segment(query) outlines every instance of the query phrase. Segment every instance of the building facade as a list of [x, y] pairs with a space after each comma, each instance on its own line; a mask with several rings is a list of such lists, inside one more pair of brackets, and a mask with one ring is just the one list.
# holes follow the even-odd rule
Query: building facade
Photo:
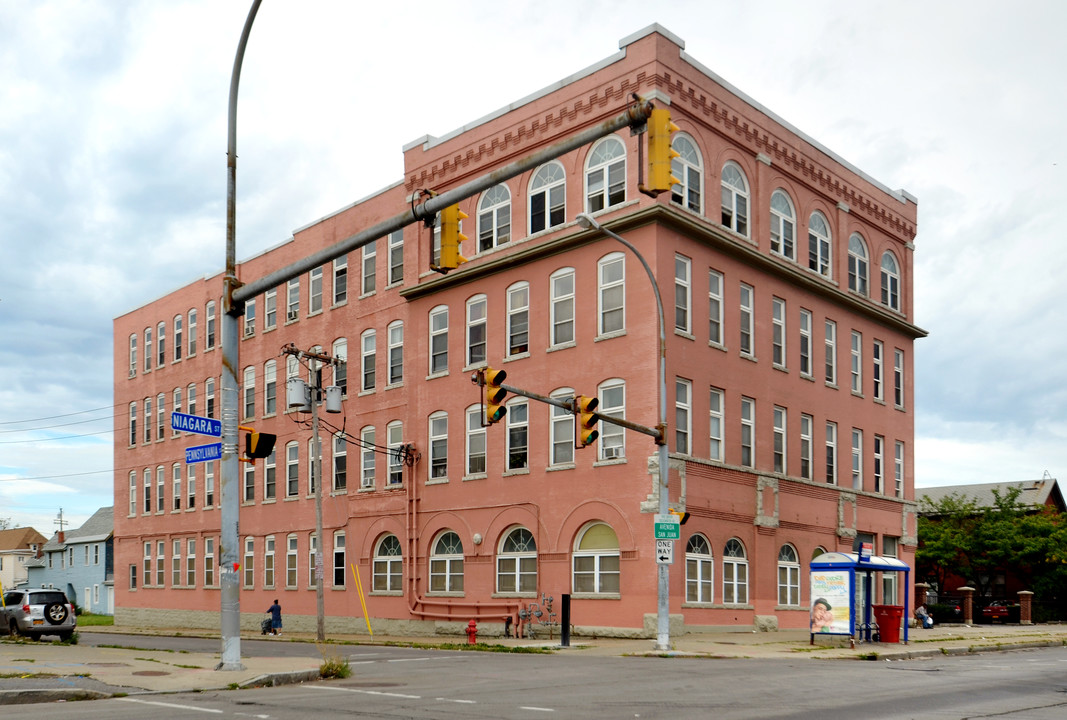
[[32, 562], [36, 558], [45, 542], [45, 537], [33, 528], [27, 527], [0, 530], [0, 587], [11, 589], [26, 584], [28, 580], [27, 564]]
[[[670, 506], [689, 513], [669, 576], [672, 632], [728, 627], [805, 627], [808, 619], [807, 562], [822, 551], [849, 549], [857, 537], [875, 540], [877, 552], [911, 562], [916, 541], [913, 469], [913, 342], [925, 333], [913, 323], [914, 198], [879, 184], [734, 89], [685, 54], [682, 41], [657, 25], [622, 40], [618, 54], [443, 138], [424, 137], [404, 147], [404, 180], [295, 232], [290, 240], [239, 265], [238, 278], [257, 279], [402, 212], [427, 192], [454, 188], [622, 113], [635, 93], [671, 110], [677, 187], [655, 198], [639, 193], [644, 136], [617, 132], [463, 201], [466, 263], [444, 276], [432, 271], [434, 232], [416, 223], [256, 296], [240, 321], [240, 424], [278, 435], [273, 457], [241, 467], [239, 568], [244, 626], [252, 628], [275, 597], [283, 604], [287, 628], [315, 627], [317, 582], [323, 584], [328, 629], [365, 632], [359, 589], [377, 633], [456, 632], [474, 617], [491, 633], [529, 604], [570, 594], [575, 631], [652, 636], [655, 630], [657, 579], [653, 518], [658, 506], [656, 447], [650, 438], [601, 421], [596, 443], [576, 449], [573, 415], [535, 399], [511, 395], [505, 419], [486, 428], [473, 372], [486, 367], [507, 370], [507, 384], [554, 398], [596, 395], [600, 413], [651, 426], [658, 422], [658, 325], [652, 288], [637, 258], [612, 238], [574, 222], [583, 211], [636, 246], [656, 277], [665, 305]], [[171, 411], [219, 418], [221, 274], [182, 287], [115, 320], [115, 522], [116, 622], [217, 626], [220, 599], [218, 463], [185, 464], [183, 449], [209, 440], [171, 430]], [[290, 344], [348, 360], [341, 370], [324, 369], [324, 383], [343, 387], [343, 413], [322, 416], [323, 538], [316, 537], [309, 415], [286, 408], [286, 378], [308, 376], [309, 368], [280, 350]], [[903, 603], [907, 593], [887, 577], [878, 598]]]
[[83, 610], [99, 614], [112, 614], [114, 607], [114, 590], [113, 583], [114, 549], [113, 531], [114, 515], [113, 507], [109, 506], [97, 510], [80, 528], [57, 533], [44, 544], [39, 557], [28, 563], [29, 584], [34, 587], [62, 589], [69, 600]]

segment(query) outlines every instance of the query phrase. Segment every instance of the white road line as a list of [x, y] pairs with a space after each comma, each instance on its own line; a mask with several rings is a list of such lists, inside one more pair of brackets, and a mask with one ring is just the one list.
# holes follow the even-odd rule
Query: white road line
[[462, 704], [476, 704], [476, 701], [463, 699], [458, 699], [439, 697], [435, 699], [438, 701], [455, 703]]
[[419, 657], [415, 658], [403, 658], [391, 659], [387, 661], [391, 663], [410, 662], [427, 661], [440, 659], [442, 658], [426, 657]]
[[525, 710], [541, 712], [555, 712], [555, 709], [551, 708], [538, 707], [532, 706], [520, 706], [519, 709], [521, 710]]
[[338, 691], [377, 696], [393, 697], [407, 699], [422, 699], [422, 697], [417, 695], [359, 689], [321, 685], [309, 686], [309, 689]]
[[135, 698], [125, 697], [120, 698], [116, 698], [117, 700], [155, 706], [178, 709], [191, 710], [209, 713], [224, 714], [223, 710], [186, 705], [154, 701], [140, 700]]

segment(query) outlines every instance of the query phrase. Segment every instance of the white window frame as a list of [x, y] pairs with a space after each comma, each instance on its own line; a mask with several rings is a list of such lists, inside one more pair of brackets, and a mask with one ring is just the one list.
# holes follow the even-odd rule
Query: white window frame
[[264, 331], [271, 330], [277, 327], [277, 286], [265, 291], [264, 296]]
[[485, 252], [508, 243], [511, 238], [511, 196], [510, 189], [506, 184], [502, 183], [490, 188], [483, 193], [478, 205], [478, 234], [477, 245], [479, 253]]
[[448, 481], [448, 414], [442, 410], [429, 415], [428, 424], [429, 456], [427, 465], [428, 481]]
[[488, 318], [488, 301], [486, 295], [482, 294], [470, 297], [466, 303], [466, 368], [485, 365], [488, 357]]
[[308, 314], [313, 315], [322, 312], [323, 308], [323, 286], [324, 266], [320, 266], [313, 268], [309, 271], [309, 305]]
[[742, 282], [739, 287], [739, 314], [740, 354], [745, 357], [755, 358], [754, 338], [754, 298], [755, 292], [753, 287]]
[[791, 197], [784, 189], [778, 188], [772, 194], [770, 204], [770, 248], [771, 252], [794, 262], [796, 261], [796, 215]]
[[537, 588], [537, 556], [536, 543], [532, 533], [525, 527], [517, 526], [502, 534], [496, 557], [496, 592], [513, 596], [535, 597]]
[[396, 230], [389, 235], [387, 243], [388, 245], [388, 287], [402, 284], [404, 277], [404, 243], [403, 230]]
[[187, 314], [188, 321], [186, 331], [188, 343], [187, 357], [195, 356], [197, 351], [197, 309], [191, 307]]
[[772, 297], [772, 363], [776, 368], [785, 369], [787, 362], [787, 329], [786, 324], [787, 312], [786, 301], [780, 298]]
[[402, 546], [396, 535], [386, 534], [378, 541], [374, 554], [372, 569], [372, 592], [398, 594], [402, 592], [403, 568]]
[[785, 407], [773, 406], [773, 452], [774, 472], [784, 474], [788, 473], [787, 411]]
[[[550, 406], [549, 427], [549, 467], [574, 467], [575, 426], [573, 413], [557, 406]], [[551, 397], [555, 399], [570, 399], [575, 395], [571, 388], [560, 388], [551, 393]]]
[[575, 269], [569, 267], [556, 270], [550, 277], [550, 303], [551, 347], [557, 347], [570, 346], [576, 343], [575, 322]]
[[703, 206], [703, 167], [701, 154], [695, 140], [687, 134], [675, 132], [671, 140], [672, 149], [679, 154], [671, 160], [671, 175], [680, 182], [671, 188], [671, 201], [699, 214]]
[[299, 320], [300, 293], [300, 277], [289, 279], [286, 286], [286, 324]]
[[347, 435], [342, 432], [332, 436], [332, 451], [331, 455], [332, 471], [332, 488], [333, 492], [347, 491], [347, 452], [348, 446]]
[[813, 316], [811, 311], [801, 307], [799, 315], [799, 341], [800, 365], [799, 370], [801, 375], [806, 378], [811, 378], [813, 374], [812, 339]]
[[905, 406], [905, 399], [904, 394], [905, 390], [904, 383], [904, 352], [900, 349], [894, 349], [894, 406], [898, 409], [903, 409]]
[[825, 428], [825, 479], [827, 484], [838, 485], [838, 480], [837, 422], [827, 421]]
[[[626, 392], [625, 380], [617, 377], [603, 382], [598, 386], [598, 402], [597, 413], [603, 417], [625, 418]], [[603, 461], [621, 460], [626, 457], [625, 438], [625, 432], [623, 427], [602, 421], [598, 425], [599, 429], [598, 448], [598, 460]]]
[[507, 339], [506, 356], [512, 358], [529, 354], [530, 349], [529, 338], [530, 323], [529, 284], [525, 281], [514, 284], [507, 289]]
[[685, 603], [710, 604], [714, 602], [714, 556], [708, 539], [702, 533], [694, 533], [687, 541], [685, 553], [686, 592]]
[[429, 561], [430, 570], [429, 575], [429, 593], [462, 593], [464, 589], [464, 559], [462, 542], [457, 533], [451, 530], [447, 530], [440, 533], [433, 543]]
[[173, 320], [173, 360], [176, 362], [181, 360], [184, 348], [183, 339], [183, 314], [177, 314]]
[[884, 481], [884, 464], [885, 442], [884, 436], [875, 434], [873, 437], [873, 480], [875, 493], [884, 494], [885, 490]]
[[388, 345], [387, 354], [388, 362], [387, 375], [387, 387], [396, 387], [402, 385], [404, 380], [404, 374], [403, 370], [404, 360], [403, 346], [404, 338], [404, 328], [403, 321], [397, 320], [388, 325], [387, 330]]
[[865, 297], [869, 297], [869, 257], [866, 242], [860, 233], [852, 233], [849, 238], [848, 245], [848, 286], [849, 290]]
[[674, 299], [674, 330], [691, 336], [692, 330], [692, 260], [684, 255], [675, 254]]
[[709, 459], [722, 462], [725, 458], [724, 435], [724, 411], [725, 391], [719, 388], [709, 387]]
[[837, 386], [837, 325], [835, 321], [827, 319], [824, 326], [825, 330], [824, 340], [825, 362], [825, 383], [830, 386]]
[[863, 430], [858, 428], [852, 428], [851, 435], [851, 466], [852, 488], [858, 490], [863, 490]]
[[362, 333], [360, 338], [361, 356], [361, 370], [360, 393], [374, 392], [376, 383], [376, 331], [371, 328]]
[[[541, 166], [534, 174], [529, 185], [528, 210], [528, 230], [530, 235], [558, 227], [566, 223], [566, 173], [562, 165], [556, 160]], [[539, 226], [535, 221], [538, 217], [543, 218]], [[536, 208], [539, 203], [542, 210]]]
[[245, 419], [253, 419], [255, 416], [255, 398], [256, 394], [255, 379], [255, 367], [251, 365], [245, 368], [243, 372], [242, 391], [243, 396], [242, 409], [242, 417]]
[[585, 184], [584, 192], [586, 213], [594, 214], [626, 202], [626, 145], [616, 134], [600, 139], [591, 149], [587, 158], [584, 176]]
[[448, 345], [449, 323], [449, 307], [442, 305], [432, 309], [429, 314], [429, 375], [444, 374], [448, 372]]
[[363, 246], [361, 252], [361, 297], [367, 296], [376, 292], [376, 254], [377, 238]]
[[749, 187], [746, 175], [742, 169], [736, 162], [730, 161], [724, 164], [721, 176], [721, 225], [745, 237], [749, 237]]
[[487, 439], [486, 428], [483, 421], [483, 407], [480, 403], [466, 408], [465, 413], [465, 451], [464, 478], [479, 477], [485, 477], [487, 473]]
[[862, 344], [863, 340], [862, 335], [859, 331], [853, 330], [850, 335], [850, 386], [852, 394], [862, 395]]
[[[617, 596], [621, 594], [621, 554], [615, 530], [604, 522], [593, 522], [586, 526], [577, 536], [572, 554], [572, 592], [583, 596], [600, 595]], [[605, 535], [609, 531], [615, 538], [614, 546], [610, 547], [595, 535]], [[583, 544], [587, 536], [592, 537], [591, 547], [585, 548]], [[607, 531], [597, 530], [602, 525]]]
[[507, 426], [506, 441], [506, 473], [528, 472], [529, 464], [529, 404], [525, 399], [515, 398], [507, 403], [507, 412], [505, 418]]
[[615, 334], [624, 332], [626, 328], [625, 311], [625, 256], [620, 252], [613, 252], [599, 259], [597, 266], [598, 288], [598, 335]]
[[691, 438], [692, 422], [692, 406], [693, 402], [692, 387], [692, 381], [681, 377], [675, 377], [675, 452], [689, 456], [692, 452]]
[[880, 265], [881, 269], [880, 275], [881, 279], [881, 303], [891, 309], [899, 312], [901, 308], [900, 303], [900, 265], [895, 255], [891, 251], [887, 251], [883, 254]]
[[335, 307], [347, 303], [348, 267], [348, 254], [333, 259], [332, 270], [332, 305]]
[[290, 498], [299, 496], [299, 443], [296, 441], [291, 441], [285, 445], [286, 461], [286, 482], [285, 497]]
[[708, 294], [709, 322], [709, 344], [720, 348], [724, 346], [723, 323], [723, 298], [724, 278], [723, 274], [713, 269], [709, 269], [709, 290]]
[[873, 398], [877, 401], [884, 402], [884, 345], [882, 341], [875, 339], [872, 344], [872, 380], [873, 386], [872, 390]]
[[800, 436], [800, 477], [812, 481], [814, 468], [813, 461], [813, 451], [814, 443], [813, 432], [814, 420], [811, 415], [801, 413]]
[[903, 497], [904, 485], [904, 464], [905, 460], [904, 456], [905, 448], [903, 441], [895, 441], [894, 458], [894, 467], [895, 497]]
[[808, 227], [809, 232], [808, 269], [827, 278], [832, 278], [832, 236], [829, 223], [820, 211], [814, 211], [810, 217]]
[[749, 566], [744, 546], [738, 538], [731, 538], [726, 544], [723, 556], [723, 605], [748, 605]]
[[740, 407], [740, 429], [741, 465], [745, 467], [755, 468], [756, 455], [756, 430], [755, 399], [742, 396]]
[[780, 549], [777, 560], [777, 581], [778, 595], [777, 602], [778, 606], [795, 607], [800, 605], [800, 565], [796, 549], [790, 544], [785, 544]]
[[401, 453], [401, 446], [403, 442], [403, 423], [398, 419], [387, 423], [386, 436], [389, 455], [386, 484], [389, 487], [398, 487], [402, 485], [403, 481], [404, 459]]
[[365, 426], [360, 431], [360, 488], [364, 490], [373, 490], [376, 486], [376, 431], [374, 426]]

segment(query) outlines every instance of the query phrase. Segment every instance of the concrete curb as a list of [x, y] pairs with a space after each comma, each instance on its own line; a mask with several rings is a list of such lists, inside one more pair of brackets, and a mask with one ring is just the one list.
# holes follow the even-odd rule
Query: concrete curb
[[115, 696], [114, 694], [75, 688], [66, 688], [62, 689], [28, 689], [0, 691], [0, 706], [46, 703], [51, 702], [107, 699]]
[[266, 686], [277, 686], [300, 683], [317, 680], [321, 677], [320, 671], [316, 670], [306, 670], [304, 671], [295, 671], [280, 673], [270, 673], [259, 676], [238, 684], [238, 688], [252, 688]]

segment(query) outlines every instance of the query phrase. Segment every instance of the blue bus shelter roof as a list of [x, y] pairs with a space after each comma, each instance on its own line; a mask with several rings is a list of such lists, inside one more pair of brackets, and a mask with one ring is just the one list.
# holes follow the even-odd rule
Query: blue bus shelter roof
[[866, 560], [861, 560], [856, 553], [828, 552], [813, 559], [810, 564], [810, 569], [845, 569], [849, 568], [893, 572], [909, 572], [911, 568], [907, 564], [896, 558], [879, 556], [872, 556]]

